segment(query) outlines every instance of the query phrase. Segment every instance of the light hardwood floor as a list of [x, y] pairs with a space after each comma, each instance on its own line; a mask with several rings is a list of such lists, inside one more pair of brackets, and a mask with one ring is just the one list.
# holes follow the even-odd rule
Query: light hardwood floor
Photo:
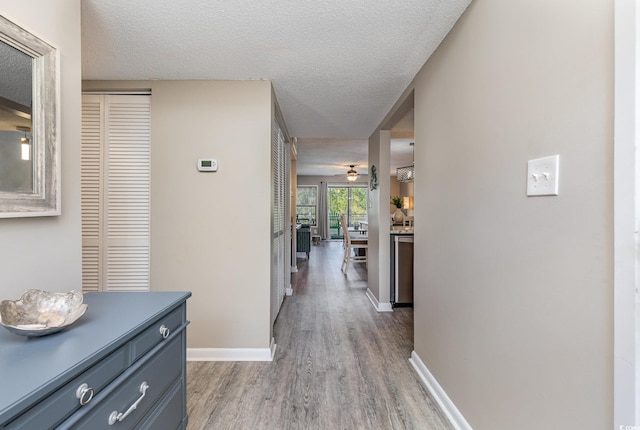
[[187, 365], [189, 430], [214, 429], [428, 429], [451, 429], [408, 362], [413, 346], [413, 311], [409, 308], [400, 308], [391, 313], [377, 313], [366, 297], [366, 269], [363, 264], [350, 268], [347, 276], [341, 273], [342, 248], [341, 242], [324, 242], [311, 248], [310, 260], [298, 259], [299, 271], [292, 280], [294, 295], [286, 297], [275, 325], [277, 351], [273, 362], [191, 362]]

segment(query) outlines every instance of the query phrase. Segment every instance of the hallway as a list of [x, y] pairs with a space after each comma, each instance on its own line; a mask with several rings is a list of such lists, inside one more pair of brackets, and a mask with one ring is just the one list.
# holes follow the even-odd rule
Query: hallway
[[189, 430], [218, 429], [450, 429], [408, 362], [413, 346], [413, 309], [401, 308], [392, 313], [376, 313], [365, 295], [367, 273], [363, 264], [357, 264], [345, 275], [340, 272], [342, 253], [341, 242], [323, 241], [320, 245], [312, 247], [309, 261], [298, 259], [298, 273], [292, 276], [293, 296], [286, 297], [275, 325], [277, 347], [274, 362], [190, 362], [187, 366]]

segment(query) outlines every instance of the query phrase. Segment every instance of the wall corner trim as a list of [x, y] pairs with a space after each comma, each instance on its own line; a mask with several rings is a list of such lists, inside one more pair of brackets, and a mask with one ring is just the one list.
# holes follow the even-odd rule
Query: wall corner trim
[[277, 346], [273, 337], [269, 348], [187, 348], [187, 361], [273, 361]]
[[379, 303], [377, 299], [370, 289], [368, 288], [367, 287], [366, 295], [378, 313], [379, 312], [393, 312], [392, 308], [391, 303]]
[[472, 428], [463, 416], [431, 373], [415, 351], [412, 351], [411, 357], [409, 361], [445, 415], [455, 430], [472, 430]]

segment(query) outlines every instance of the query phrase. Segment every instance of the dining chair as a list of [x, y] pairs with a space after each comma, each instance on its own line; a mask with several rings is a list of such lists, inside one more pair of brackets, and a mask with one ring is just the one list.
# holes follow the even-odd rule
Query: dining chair
[[296, 235], [296, 240], [297, 252], [305, 252], [308, 260], [310, 255], [311, 245], [311, 233], [310, 229], [308, 225], [303, 225], [297, 230]]
[[[340, 215], [340, 222], [344, 237], [343, 243], [344, 251], [343, 262], [342, 260], [341, 271], [346, 274], [350, 263], [363, 263], [367, 264], [368, 246], [368, 239], [359, 238], [356, 240], [352, 239], [348, 230], [344, 215]], [[359, 255], [359, 250], [364, 249], [364, 255]]]

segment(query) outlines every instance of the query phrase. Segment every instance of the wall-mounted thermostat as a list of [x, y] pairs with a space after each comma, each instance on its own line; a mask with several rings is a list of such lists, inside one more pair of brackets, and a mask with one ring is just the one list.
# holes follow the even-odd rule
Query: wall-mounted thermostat
[[210, 172], [211, 171], [217, 171], [218, 167], [218, 164], [216, 159], [206, 158], [202, 158], [204, 159], [198, 159], [198, 161], [197, 165], [198, 171]]

